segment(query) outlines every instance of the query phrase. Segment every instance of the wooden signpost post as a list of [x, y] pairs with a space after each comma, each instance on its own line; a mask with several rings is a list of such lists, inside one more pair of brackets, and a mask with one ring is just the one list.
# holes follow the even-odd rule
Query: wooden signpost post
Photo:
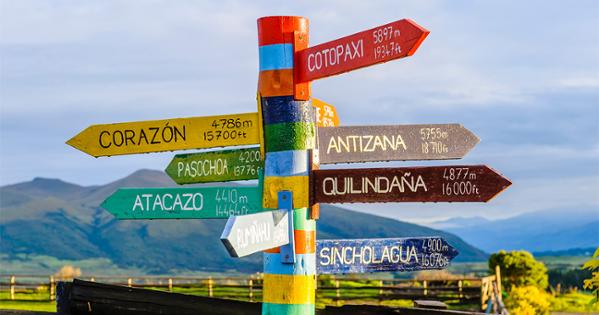
[[258, 124], [258, 117], [256, 113], [245, 113], [245, 114], [184, 118], [136, 122], [132, 122], [98, 125], [92, 125], [81, 132], [66, 142], [71, 146], [95, 157], [167, 151], [190, 149], [201, 149], [217, 147], [245, 145], [254, 145], [259, 143]]
[[201, 187], [197, 188], [122, 188], [118, 190], [104, 201], [101, 206], [119, 219], [226, 219], [232, 215], [244, 215], [263, 211], [261, 202], [262, 198], [262, 189], [258, 187]]
[[289, 238], [288, 210], [276, 210], [272, 211], [231, 217], [230, 216], [221, 236], [221, 240], [232, 257], [243, 257], [261, 251], [288, 244]]
[[467, 166], [410, 167], [400, 168], [343, 169], [335, 170], [319, 170], [313, 171], [314, 202], [327, 203], [349, 203], [404, 202], [486, 202], [511, 185], [510, 181], [485, 165], [471, 165]]
[[446, 268], [451, 260], [458, 255], [458, 251], [440, 237], [420, 237], [416, 238], [405, 238], [334, 240], [317, 240], [317, 268], [318, 274], [337, 274], [383, 272], [412, 271], [442, 269]]
[[177, 184], [187, 184], [217, 182], [258, 179], [259, 172], [263, 167], [259, 148], [242, 149], [215, 151], [176, 155], [167, 167], [165, 171]]
[[460, 159], [480, 141], [473, 133], [458, 124], [339, 127], [339, 118], [335, 107], [310, 97], [310, 81], [413, 55], [430, 32], [409, 19], [404, 19], [308, 48], [308, 19], [300, 17], [272, 16], [258, 19], [259, 69], [257, 113], [133, 122], [90, 126], [66, 143], [95, 157], [128, 154], [260, 144], [260, 147], [176, 155], [165, 171], [177, 184], [186, 184], [258, 179], [259, 185], [255, 187], [238, 186], [186, 188], [124, 188], [117, 191], [100, 205], [119, 219], [229, 219], [220, 239], [232, 256], [238, 258], [264, 249], [263, 314], [314, 314], [316, 275], [321, 274], [443, 269], [459, 253], [441, 237], [316, 241], [316, 222], [319, 203], [374, 202], [486, 202], [508, 187], [511, 182], [485, 165], [319, 170], [319, 164], [385, 161]]
[[467, 153], [479, 142], [479, 138], [459, 124], [435, 124], [431, 125], [408, 125], [386, 126], [356, 126], [318, 129], [320, 164], [362, 162], [413, 160], [433, 160], [456, 159], [462, 158]]

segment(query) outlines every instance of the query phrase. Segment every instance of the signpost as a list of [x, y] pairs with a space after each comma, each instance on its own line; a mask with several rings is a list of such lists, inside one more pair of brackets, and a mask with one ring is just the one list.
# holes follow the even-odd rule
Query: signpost
[[272, 211], [245, 215], [237, 216], [231, 216], [228, 220], [221, 236], [221, 240], [232, 257], [243, 257], [261, 251], [284, 245], [289, 243], [289, 235], [288, 210], [276, 210]]
[[242, 149], [225, 150], [187, 154], [180, 154], [176, 155], [166, 168], [165, 172], [178, 184], [186, 184], [216, 182], [247, 180], [258, 179], [259, 170], [263, 169], [259, 147]]
[[458, 124], [437, 124], [340, 127], [336, 108], [314, 98], [310, 104], [310, 81], [413, 55], [430, 32], [408, 18], [308, 48], [308, 20], [302, 17], [272, 16], [258, 19], [259, 66], [258, 95], [258, 113], [253, 113], [134, 122], [90, 126], [66, 143], [95, 157], [117, 155], [259, 144], [260, 147], [176, 155], [165, 171], [178, 184], [259, 179], [258, 187], [120, 188], [100, 205], [120, 219], [228, 219], [221, 240], [233, 258], [264, 250], [263, 299], [262, 314], [315, 314], [316, 274], [443, 269], [459, 253], [441, 237], [430, 237], [315, 241], [318, 203], [431, 202], [486, 202], [511, 185], [510, 181], [485, 165], [318, 170], [320, 164], [386, 161], [460, 159], [480, 141], [473, 133]]
[[479, 138], [459, 124], [431, 124], [427, 125], [368, 126], [355, 126], [318, 129], [320, 164], [360, 162], [390, 161], [407, 160], [433, 160], [456, 159], [462, 158], [466, 154], [479, 142]]
[[295, 67], [297, 76], [299, 82], [306, 82], [326, 77], [388, 61], [413, 55], [430, 32], [407, 18], [335, 40], [305, 49], [298, 53]]
[[317, 240], [317, 274], [337, 274], [383, 272], [411, 271], [441, 269], [446, 268], [451, 260], [458, 255], [458, 251], [440, 237], [420, 237], [416, 238], [355, 239], [333, 240]]
[[486, 202], [511, 185], [510, 181], [485, 165], [471, 165], [467, 166], [406, 167], [402, 168], [339, 169], [335, 170], [316, 170], [312, 172], [314, 195], [314, 203], [345, 203], [402, 202]]
[[258, 187], [210, 187], [188, 188], [123, 188], [118, 190], [104, 201], [100, 206], [120, 219], [225, 219], [232, 215], [245, 215], [264, 211], [262, 207], [262, 188]]
[[312, 98], [312, 105], [314, 108], [316, 116], [315, 122], [317, 127], [334, 127], [339, 126], [339, 117], [336, 110], [334, 106], [324, 102], [318, 99]]
[[81, 132], [66, 142], [71, 146], [95, 157], [179, 150], [192, 149], [200, 149], [229, 146], [252, 145], [259, 143], [258, 122], [257, 113], [247, 113], [243, 114], [185, 118], [96, 125], [92, 125]]

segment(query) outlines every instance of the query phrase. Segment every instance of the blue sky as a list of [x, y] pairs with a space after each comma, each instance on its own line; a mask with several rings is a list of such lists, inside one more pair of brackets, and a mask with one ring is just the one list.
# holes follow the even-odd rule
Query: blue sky
[[595, 1], [297, 1], [292, 3], [236, 1], [1, 1], [0, 6], [0, 185], [30, 180], [36, 176], [58, 178], [83, 185], [102, 184], [125, 176], [140, 168], [164, 169], [173, 153], [137, 155], [94, 159], [63, 143], [90, 124], [248, 112], [255, 111], [255, 94], [258, 72], [256, 18], [268, 15], [301, 15], [309, 18], [313, 45], [403, 18], [411, 18], [432, 32], [413, 57], [313, 82], [313, 95], [336, 106], [343, 125], [433, 123], [460, 123], [482, 138], [480, 143], [464, 160], [447, 162], [378, 163], [383, 166], [457, 164], [488, 164], [512, 180], [513, 186], [488, 204], [413, 204], [351, 205], [357, 209], [405, 220], [424, 222], [452, 216], [483, 216], [495, 218], [549, 208], [591, 207], [599, 210], [599, 2]]

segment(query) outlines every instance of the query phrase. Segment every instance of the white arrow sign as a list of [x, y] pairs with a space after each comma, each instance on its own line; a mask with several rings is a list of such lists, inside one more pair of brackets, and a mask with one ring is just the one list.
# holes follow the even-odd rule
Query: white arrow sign
[[276, 210], [272, 211], [238, 216], [231, 216], [228, 220], [221, 236], [221, 240], [232, 257], [241, 257], [249, 255], [253, 253], [285, 245], [289, 243], [289, 235], [288, 210]]

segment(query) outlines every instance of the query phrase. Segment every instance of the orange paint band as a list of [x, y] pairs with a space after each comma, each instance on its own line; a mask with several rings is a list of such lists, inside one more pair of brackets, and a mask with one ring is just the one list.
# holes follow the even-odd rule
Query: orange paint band
[[[294, 234], [295, 248], [296, 254], [308, 254], [315, 253], [316, 248], [315, 244], [316, 236], [315, 231], [294, 230]], [[278, 247], [272, 249], [266, 250], [263, 252], [270, 253], [280, 253], [280, 248]]]
[[294, 94], [293, 69], [282, 69], [280, 70], [272, 70], [262, 71], [259, 73], [258, 90], [262, 97], [285, 96]]

